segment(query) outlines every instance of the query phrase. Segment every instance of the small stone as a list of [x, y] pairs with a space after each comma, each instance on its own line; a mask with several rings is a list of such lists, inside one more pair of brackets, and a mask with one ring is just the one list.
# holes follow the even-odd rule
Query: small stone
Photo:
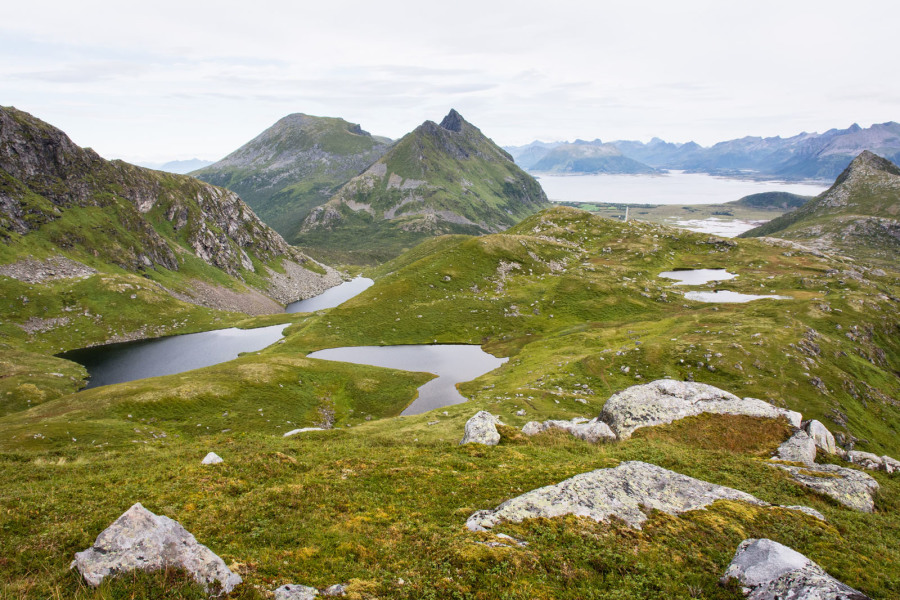
[[323, 431], [324, 429], [320, 427], [308, 427], [304, 428], [294, 429], [283, 434], [283, 437], [289, 437], [301, 433], [313, 431]]
[[723, 583], [736, 578], [743, 587], [748, 600], [780, 600], [789, 598], [793, 600], [869, 600], [869, 597], [828, 575], [823, 569], [803, 555], [788, 547], [768, 539], [747, 539], [740, 544], [722, 579]]
[[346, 586], [343, 584], [334, 584], [329, 586], [323, 590], [323, 595], [328, 596], [342, 596], [346, 595]]
[[480, 411], [467, 421], [465, 428], [465, 433], [459, 445], [474, 443], [492, 446], [497, 445], [500, 441], [500, 435], [496, 428], [497, 424], [501, 424], [497, 417], [486, 411]]
[[520, 409], [516, 413], [515, 412], [516, 416], [524, 416], [526, 415], [526, 411], [524, 409]]
[[225, 461], [221, 457], [213, 452], [209, 452], [200, 463], [204, 465], [210, 465], [219, 464]]
[[317, 589], [312, 587], [296, 584], [288, 584], [280, 587], [275, 590], [274, 595], [275, 600], [313, 600], [319, 593]]
[[822, 521], [827, 521], [823, 514], [813, 508], [799, 505], [791, 505], [789, 506], [782, 506], [780, 507], [789, 510], [801, 512], [811, 516]]

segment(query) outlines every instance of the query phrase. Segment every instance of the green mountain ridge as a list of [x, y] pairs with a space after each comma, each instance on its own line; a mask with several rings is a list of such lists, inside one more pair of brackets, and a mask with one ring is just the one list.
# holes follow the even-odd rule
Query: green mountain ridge
[[321, 292], [340, 282], [340, 275], [288, 245], [277, 233], [261, 222], [236, 194], [187, 176], [153, 171], [118, 161], [106, 161], [91, 150], [78, 147], [61, 131], [21, 110], [0, 107], [0, 289], [9, 301], [0, 311], [0, 347], [61, 350], [209, 327], [223, 317], [219, 310], [257, 314], [280, 312], [286, 303]]
[[313, 208], [324, 203], [345, 183], [358, 174], [384, 154], [391, 145], [390, 139], [369, 134], [358, 125], [339, 118], [319, 117], [296, 113], [284, 117], [250, 141], [218, 162], [190, 173], [201, 180], [224, 187], [239, 194], [263, 221], [291, 242], [303, 220]]
[[537, 182], [514, 163], [510, 155], [487, 138], [480, 130], [463, 119], [454, 109], [439, 124], [427, 121], [395, 143], [388, 152], [361, 174], [344, 185], [325, 205], [315, 208], [305, 220], [295, 241], [309, 252], [320, 252], [346, 262], [369, 262], [387, 260], [428, 237], [452, 233], [479, 235], [506, 229], [525, 217], [548, 205], [547, 197]]
[[894, 266], [900, 258], [900, 168], [889, 161], [869, 151], [864, 151], [855, 158], [830, 188], [795, 210], [744, 233], [740, 237], [753, 237], [772, 236], [800, 242], [824, 251], [837, 252], [873, 263]]

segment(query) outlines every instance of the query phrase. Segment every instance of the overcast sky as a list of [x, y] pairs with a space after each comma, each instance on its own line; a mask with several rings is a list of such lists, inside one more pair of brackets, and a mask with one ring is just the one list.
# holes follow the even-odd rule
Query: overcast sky
[[900, 85], [897, 36], [900, 2], [893, 0], [663, 1], [489, 1], [415, 2], [193, 1], [116, 2], [84, 0], [59, 2], [6, 2], [0, 26], [0, 105], [14, 105], [66, 131], [80, 145], [92, 147], [105, 157], [147, 162], [189, 158], [220, 159], [285, 115], [293, 112], [342, 117], [375, 134], [398, 138], [426, 119], [439, 120], [452, 106], [501, 145], [576, 138], [693, 140], [704, 145], [746, 135], [783, 135], [900, 120]]

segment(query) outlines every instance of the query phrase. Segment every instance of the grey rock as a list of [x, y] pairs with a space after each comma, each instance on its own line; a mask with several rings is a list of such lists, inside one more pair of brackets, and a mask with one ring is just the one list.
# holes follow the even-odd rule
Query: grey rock
[[823, 569], [803, 555], [788, 547], [768, 539], [747, 539], [740, 544], [733, 559], [726, 570], [722, 582], [737, 578], [749, 600], [868, 600], [868, 596], [846, 585], [827, 574]]
[[857, 470], [829, 464], [821, 465], [817, 464], [800, 467], [788, 465], [776, 464], [774, 466], [788, 472], [794, 481], [817, 492], [830, 497], [847, 507], [864, 512], [873, 512], [874, 508], [873, 494], [879, 489], [879, 484], [869, 475]]
[[820, 422], [816, 420], [811, 420], [804, 423], [804, 428], [809, 437], [813, 439], [817, 447], [831, 454], [835, 454], [837, 448], [834, 437], [828, 429]]
[[342, 596], [346, 595], [346, 586], [343, 584], [334, 584], [329, 586], [323, 590], [323, 595], [328, 596]]
[[228, 593], [243, 580], [228, 569], [223, 560], [199, 542], [178, 523], [168, 517], [156, 515], [144, 508], [140, 503], [136, 503], [98, 536], [92, 547], [76, 554], [71, 567], [77, 568], [89, 585], [96, 587], [107, 577], [129, 572], [135, 570], [154, 571], [172, 567], [184, 569], [199, 583], [204, 584], [209, 589], [210, 584], [218, 584], [222, 593]]
[[615, 440], [616, 436], [607, 424], [597, 419], [589, 420], [577, 417], [570, 421], [558, 420], [549, 420], [542, 423], [534, 422], [526, 423], [522, 430], [523, 434], [530, 436], [553, 429], [561, 429], [580, 439], [593, 443], [605, 440]]
[[524, 416], [526, 415], [526, 411], [524, 409], [520, 409], [515, 413], [517, 417], [518, 416]]
[[496, 428], [497, 425], [501, 423], [497, 417], [486, 411], [480, 411], [466, 422], [464, 436], [459, 444], [476, 443], [492, 446], [498, 444], [500, 440], [500, 435]]
[[204, 458], [201, 462], [201, 464], [206, 465], [211, 465], [218, 464], [224, 462], [224, 460], [220, 456], [213, 452], [209, 452]]
[[791, 437], [780, 445], [777, 451], [777, 459], [790, 462], [797, 462], [811, 465], [815, 463], [816, 453], [816, 445], [813, 439], [803, 430], [797, 430]]
[[890, 474], [896, 472], [900, 472], [900, 461], [886, 455], [881, 457], [882, 461], [882, 466], [885, 471]]
[[319, 593], [317, 589], [312, 587], [296, 584], [286, 584], [276, 589], [274, 593], [275, 600], [313, 600]]
[[493, 510], [483, 510], [472, 513], [466, 524], [471, 531], [484, 531], [504, 521], [517, 522], [532, 518], [548, 518], [571, 514], [602, 522], [615, 516], [638, 530], [647, 517], [643, 509], [656, 509], [671, 515], [704, 508], [718, 499], [738, 500], [757, 505], [767, 505], [750, 494], [685, 476], [654, 465], [636, 461], [621, 463], [617, 468], [602, 469], [580, 474], [556, 484], [537, 489], [506, 501]]
[[849, 462], [858, 465], [867, 470], [879, 470], [883, 468], [883, 462], [882, 458], [875, 454], [861, 451], [852, 450], [847, 452], [845, 459]]
[[743, 415], [772, 418], [786, 417], [795, 427], [801, 426], [801, 413], [776, 407], [759, 399], [749, 398], [742, 399], [728, 392], [706, 384], [663, 379], [646, 384], [633, 386], [611, 396], [604, 405], [599, 418], [610, 426], [620, 440], [627, 439], [637, 428], [666, 424], [676, 420], [705, 413]]

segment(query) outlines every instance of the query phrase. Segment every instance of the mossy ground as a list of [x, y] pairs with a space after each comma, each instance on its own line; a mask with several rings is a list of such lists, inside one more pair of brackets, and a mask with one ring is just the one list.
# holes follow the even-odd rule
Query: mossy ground
[[[742, 417], [704, 416], [638, 432], [629, 441], [594, 445], [554, 432], [528, 439], [507, 428], [499, 447], [457, 446], [466, 420], [479, 409], [489, 410], [513, 428], [532, 420], [596, 415], [611, 392], [666, 376], [699, 381], [789, 407], [860, 440], [856, 447], [900, 457], [897, 366], [900, 362], [894, 273], [861, 281], [827, 272], [848, 266], [748, 241], [733, 243], [639, 223], [622, 224], [560, 207], [532, 217], [506, 234], [477, 238], [450, 236], [428, 241], [373, 272], [377, 284], [338, 308], [314, 314], [283, 316], [290, 325], [284, 342], [229, 363], [183, 374], [64, 395], [31, 408], [10, 396], [8, 414], [0, 418], [0, 537], [0, 594], [14, 598], [67, 598], [196, 597], [200, 592], [176, 573], [126, 578], [91, 591], [67, 567], [74, 553], [89, 546], [98, 533], [135, 502], [177, 520], [245, 577], [233, 597], [256, 598], [289, 581], [318, 587], [349, 581], [350, 598], [741, 598], [739, 590], [717, 583], [740, 541], [749, 537], [769, 537], [803, 552], [836, 577], [876, 598], [900, 595], [900, 478], [874, 472], [881, 486], [874, 515], [853, 512], [792, 482], [765, 460], [788, 434], [784, 423]], [[495, 538], [465, 530], [466, 517], [523, 492], [625, 460], [640, 460], [750, 493], [772, 504], [812, 506], [826, 515], [827, 524], [793, 511], [723, 502], [676, 518], [654, 513], [641, 531], [568, 517], [496, 528], [530, 543], [527, 547], [493, 548], [476, 543]], [[460, 389], [469, 402], [409, 418], [397, 416], [429, 376], [305, 359], [310, 350], [344, 345], [434, 342], [479, 344], [510, 362]], [[794, 300], [718, 306], [686, 301], [677, 287], [655, 275], [674, 267], [727, 268], [740, 276], [720, 288], [790, 295]], [[325, 410], [334, 412], [335, 429], [282, 438], [286, 429], [313, 425]], [[211, 450], [226, 462], [209, 468], [198, 463]], [[23, 357], [39, 371], [44, 355], [33, 351]]]

